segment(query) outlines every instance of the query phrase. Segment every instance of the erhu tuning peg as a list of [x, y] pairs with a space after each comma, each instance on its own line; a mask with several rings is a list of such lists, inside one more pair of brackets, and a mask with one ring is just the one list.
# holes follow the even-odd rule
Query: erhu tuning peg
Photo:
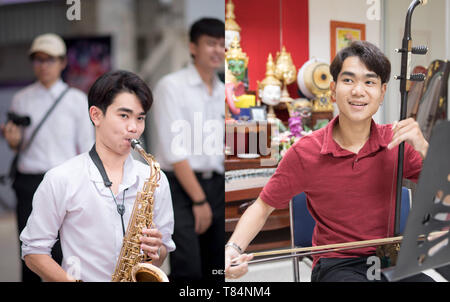
[[427, 53], [428, 49], [428, 48], [429, 47], [421, 45], [423, 46], [420, 46], [412, 47], [412, 52], [413, 54], [424, 55]]
[[413, 81], [424, 81], [425, 79], [425, 74], [421, 73], [416, 73], [418, 74], [411, 74], [410, 76], [410, 80]]

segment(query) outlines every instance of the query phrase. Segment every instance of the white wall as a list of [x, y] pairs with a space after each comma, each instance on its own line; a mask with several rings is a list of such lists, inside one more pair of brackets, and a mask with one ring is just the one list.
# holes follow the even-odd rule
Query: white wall
[[[447, 60], [450, 60], [450, 0], [447, 0], [446, 3], [445, 11], [446, 11], [445, 26], [445, 30], [446, 48], [446, 56]], [[449, 104], [450, 106], [450, 101]]]
[[[393, 50], [400, 47], [403, 36], [406, 13], [411, 0], [380, 0], [380, 20], [368, 20], [366, 15], [374, 0], [309, 0], [309, 25], [310, 43], [309, 47], [310, 57], [322, 58], [329, 61], [330, 43], [329, 21], [334, 20], [366, 24], [366, 39], [380, 47], [391, 61], [391, 79], [388, 86], [384, 104], [374, 118], [377, 123], [390, 123], [399, 118], [400, 102], [399, 81], [393, 80], [393, 76], [400, 73], [400, 55]], [[434, 59], [450, 59], [450, 0], [430, 0], [427, 5], [417, 7], [413, 13], [412, 24], [412, 36], [414, 45], [426, 44], [430, 50], [426, 56], [412, 55], [412, 66], [421, 65], [427, 67]]]
[[[373, 6], [373, 2], [382, 3], [379, 1], [367, 0], [309, 0], [309, 50], [310, 58], [314, 57], [323, 59], [330, 62], [330, 20], [355, 23], [362, 23], [366, 24], [366, 40], [382, 48], [381, 42], [382, 28], [380, 20], [368, 20], [367, 13]], [[376, 122], [382, 122], [383, 110], [383, 106], [374, 118]], [[380, 8], [380, 19], [382, 18], [382, 11]]]
[[[450, 0], [447, 0], [446, 3], [446, 7], [445, 11], [446, 11], [445, 26], [445, 30], [446, 48], [446, 59], [449, 60], [450, 60]], [[448, 120], [450, 120], [450, 101], [448, 100], [447, 99], [448, 105], [448, 111], [447, 109], [448, 116]], [[450, 91], [450, 83], [448, 83], [448, 87], [449, 87], [448, 91]]]
[[225, 0], [185, 0], [185, 17], [186, 25], [185, 23], [186, 28], [189, 28], [193, 22], [202, 17], [210, 17], [217, 18], [224, 21], [225, 19]]
[[98, 0], [97, 15], [97, 29], [99, 34], [112, 35], [112, 65], [113, 69], [121, 69], [135, 71], [136, 69], [136, 28], [134, 20], [134, 1], [128, 0]]
[[330, 60], [330, 20], [357, 23], [362, 23], [366, 24], [366, 40], [380, 47], [381, 31], [380, 20], [368, 20], [366, 15], [368, 10], [372, 5], [367, 4], [365, 0], [309, 0], [309, 47], [310, 57], [316, 57]]
[[[443, 60], [450, 59], [449, 39], [448, 34], [449, 34], [450, 0], [430, 0], [426, 6], [417, 6], [412, 15], [411, 34], [413, 42], [413, 46], [423, 45], [427, 45], [429, 49], [428, 55], [423, 56], [413, 55], [411, 63], [413, 67], [419, 65], [426, 67], [434, 60], [439, 59]], [[412, 0], [387, 0], [384, 2], [385, 24], [385, 46], [384, 51], [391, 61], [392, 69], [391, 80], [389, 84], [385, 99], [384, 123], [389, 123], [400, 118], [400, 102], [399, 81], [394, 80], [392, 76], [400, 74], [400, 63], [401, 55], [394, 52], [394, 48], [400, 48], [404, 32], [404, 26], [407, 10]]]

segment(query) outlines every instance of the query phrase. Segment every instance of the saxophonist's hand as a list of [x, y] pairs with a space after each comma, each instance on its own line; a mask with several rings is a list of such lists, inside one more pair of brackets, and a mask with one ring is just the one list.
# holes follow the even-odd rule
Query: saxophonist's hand
[[143, 236], [140, 237], [141, 244], [141, 248], [153, 261], [161, 259], [160, 258], [160, 250], [162, 246], [162, 235], [160, 231], [158, 229], [154, 228], [149, 229], [145, 228], [142, 231]]

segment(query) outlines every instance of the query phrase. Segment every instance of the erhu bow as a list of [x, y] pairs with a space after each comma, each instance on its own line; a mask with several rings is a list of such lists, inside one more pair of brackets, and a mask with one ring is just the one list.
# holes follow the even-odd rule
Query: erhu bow
[[[400, 121], [406, 119], [407, 115], [407, 103], [408, 93], [411, 85], [411, 81], [422, 81], [425, 79], [425, 75], [421, 73], [415, 74], [411, 74], [411, 54], [425, 55], [429, 49], [425, 46], [412, 47], [411, 28], [411, 24], [412, 14], [415, 8], [420, 4], [425, 5], [428, 0], [413, 0], [408, 9], [405, 22], [405, 29], [402, 44], [402, 48], [394, 50], [401, 54], [401, 72], [400, 76], [396, 76], [393, 78], [400, 81], [401, 104], [400, 113]], [[398, 156], [397, 175], [396, 192], [395, 215], [394, 235], [399, 235], [400, 231], [401, 196], [402, 188], [403, 171], [404, 151], [404, 141], [399, 146]]]
[[[278, 260], [287, 258], [308, 256], [346, 250], [378, 246], [383, 246], [401, 243], [403, 236], [393, 237], [367, 240], [332, 244], [318, 246], [306, 247], [267, 251], [252, 253], [254, 257], [282, 255], [274, 257], [253, 260], [246, 262], [249, 264]], [[427, 236], [421, 235], [417, 237], [418, 242], [424, 241], [426, 239], [429, 241], [449, 233], [446, 229], [445, 231], [430, 232]], [[231, 260], [231, 265], [234, 266], [241, 264], [237, 258]]]

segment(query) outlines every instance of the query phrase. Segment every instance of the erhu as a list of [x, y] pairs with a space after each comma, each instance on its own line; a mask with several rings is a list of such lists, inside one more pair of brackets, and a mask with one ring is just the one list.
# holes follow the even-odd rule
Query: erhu
[[[394, 237], [352, 242], [334, 244], [301, 248], [286, 249], [276, 251], [253, 253], [254, 257], [273, 255], [288, 254], [286, 255], [249, 261], [248, 264], [277, 260], [287, 258], [320, 254], [344, 250], [375, 246], [384, 247], [377, 252], [377, 254], [387, 253], [388, 250], [392, 250], [392, 245], [396, 245], [396, 249], [398, 252], [399, 244], [404, 237], [399, 236], [400, 230], [401, 199], [403, 171], [404, 150], [404, 141], [399, 146], [397, 172], [395, 214]], [[429, 49], [425, 46], [412, 47], [411, 24], [412, 14], [415, 8], [419, 5], [425, 5], [428, 0], [413, 0], [409, 6], [406, 17], [404, 36], [402, 42], [402, 48], [394, 50], [398, 53], [401, 53], [401, 71], [400, 75], [393, 78], [400, 81], [401, 102], [400, 115], [400, 120], [406, 119], [407, 111], [407, 102], [408, 94], [412, 81], [421, 81], [425, 80], [425, 75], [421, 73], [415, 74], [411, 74], [411, 58], [412, 54], [425, 55]], [[232, 259], [232, 266], [239, 265], [236, 261], [238, 259]], [[447, 231], [439, 232], [433, 235], [439, 236]], [[390, 252], [390, 256], [397, 257]], [[394, 260], [391, 264], [395, 264]]]
[[[399, 121], [403, 120], [407, 118], [407, 109], [408, 95], [412, 81], [425, 81], [425, 74], [421, 73], [411, 73], [412, 68], [411, 63], [412, 54], [425, 55], [429, 49], [425, 46], [412, 46], [411, 27], [412, 14], [415, 8], [420, 4], [425, 5], [428, 0], [413, 0], [409, 6], [405, 21], [404, 35], [402, 41], [402, 47], [394, 50], [398, 53], [401, 53], [401, 72], [399, 76], [394, 76], [394, 79], [400, 80], [400, 89], [401, 97], [400, 116]], [[397, 173], [396, 186], [395, 216], [394, 221], [394, 236], [400, 235], [401, 200], [403, 175], [404, 151], [404, 142], [399, 144], [398, 151]], [[377, 255], [384, 258], [388, 257], [392, 258], [391, 264], [395, 265], [396, 260], [400, 247], [400, 243], [396, 243], [377, 247]]]
[[[420, 4], [425, 5], [428, 0], [413, 0], [408, 9], [405, 22], [405, 29], [402, 44], [402, 48], [394, 50], [401, 54], [401, 72], [400, 76], [396, 76], [393, 78], [400, 81], [401, 104], [400, 113], [400, 120], [406, 119], [407, 115], [407, 102], [408, 94], [412, 81], [425, 81], [425, 75], [421, 73], [411, 74], [411, 54], [425, 55], [429, 49], [425, 46], [412, 47], [411, 28], [411, 24], [412, 14], [415, 8]], [[395, 219], [394, 234], [399, 236], [400, 225], [401, 193], [402, 187], [404, 152], [404, 141], [399, 146], [397, 172], [396, 195]]]

